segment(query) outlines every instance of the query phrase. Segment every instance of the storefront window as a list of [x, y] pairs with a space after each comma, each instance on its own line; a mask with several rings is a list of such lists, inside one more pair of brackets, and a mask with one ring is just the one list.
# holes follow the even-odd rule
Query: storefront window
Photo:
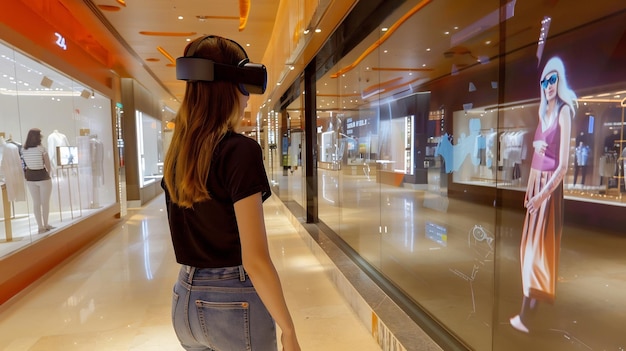
[[163, 172], [163, 153], [162, 122], [151, 116], [137, 110], [136, 113], [136, 123], [138, 150], [138, 164], [140, 168], [140, 187], [143, 187], [157, 180], [162, 178]]
[[[625, 346], [618, 326], [621, 320], [613, 311], [626, 308], [626, 300], [615, 295], [625, 287], [613, 274], [588, 268], [607, 265], [609, 271], [622, 266], [619, 250], [625, 239], [615, 233], [625, 208], [624, 185], [626, 71], [624, 67], [626, 7], [613, 1], [600, 1], [591, 6], [572, 6], [568, 3], [539, 1], [409, 1], [405, 2], [317, 79], [318, 184], [319, 218], [388, 281], [471, 350], [526, 350], [619, 349]], [[594, 216], [614, 212], [614, 224], [596, 228]]]
[[[0, 232], [0, 256], [4, 256], [34, 241], [54, 233], [60, 229], [104, 207], [115, 203], [115, 181], [112, 150], [111, 103], [107, 97], [61, 73], [14, 50], [6, 45], [0, 45], [0, 100], [2, 108], [0, 115], [0, 182], [2, 186], [2, 218]], [[46, 148], [50, 163], [50, 181], [27, 182], [20, 158], [29, 130], [40, 129], [41, 145]], [[38, 187], [44, 190], [41, 195], [36, 191]]]

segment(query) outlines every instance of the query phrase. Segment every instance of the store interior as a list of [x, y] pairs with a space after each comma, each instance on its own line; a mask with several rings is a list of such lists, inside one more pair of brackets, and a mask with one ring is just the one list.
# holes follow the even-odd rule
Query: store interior
[[[0, 103], [3, 107], [0, 113], [0, 181], [2, 188], [2, 214], [0, 220], [0, 258], [35, 241], [48, 236], [116, 202], [116, 187], [114, 169], [111, 102], [109, 98], [52, 68], [0, 42]], [[34, 218], [33, 198], [28, 189], [20, 157], [20, 153], [29, 131], [34, 128], [40, 129], [42, 137], [41, 145], [47, 149], [51, 167], [49, 171], [52, 187], [48, 203], [49, 230], [41, 231]]]

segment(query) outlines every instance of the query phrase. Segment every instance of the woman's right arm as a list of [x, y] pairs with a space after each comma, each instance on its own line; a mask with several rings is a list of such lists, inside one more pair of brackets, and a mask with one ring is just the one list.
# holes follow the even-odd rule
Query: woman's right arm
[[53, 171], [51, 169], [51, 167], [50, 158], [48, 153], [47, 150], [44, 149], [42, 153], [43, 161], [45, 169], [49, 172]]
[[261, 193], [257, 193], [236, 202], [234, 207], [241, 240], [243, 265], [255, 287], [258, 294], [268, 310], [282, 331], [281, 339], [284, 351], [299, 351], [300, 347], [298, 343], [293, 322], [287, 307], [279, 278], [270, 256], [268, 247], [263, 212]]

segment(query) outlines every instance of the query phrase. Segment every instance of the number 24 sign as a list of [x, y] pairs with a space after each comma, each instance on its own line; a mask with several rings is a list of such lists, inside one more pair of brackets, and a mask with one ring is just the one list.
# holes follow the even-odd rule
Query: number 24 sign
[[63, 49], [63, 50], [67, 50], [67, 47], [66, 40], [61, 34], [57, 33], [55, 33], [56, 39], [56, 45]]

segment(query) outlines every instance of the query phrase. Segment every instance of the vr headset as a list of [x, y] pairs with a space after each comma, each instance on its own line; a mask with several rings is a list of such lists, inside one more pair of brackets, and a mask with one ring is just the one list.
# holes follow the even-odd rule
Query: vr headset
[[224, 81], [237, 83], [240, 91], [243, 95], [256, 94], [262, 94], [265, 92], [267, 83], [267, 73], [266, 68], [263, 64], [251, 63], [247, 57], [245, 50], [237, 43], [229, 39], [227, 39], [239, 46], [246, 56], [237, 66], [220, 63], [207, 59], [193, 56], [200, 42], [214, 36], [207, 36], [193, 44], [188, 50], [186, 56], [177, 58], [176, 61], [176, 77], [178, 80], [191, 81]]

